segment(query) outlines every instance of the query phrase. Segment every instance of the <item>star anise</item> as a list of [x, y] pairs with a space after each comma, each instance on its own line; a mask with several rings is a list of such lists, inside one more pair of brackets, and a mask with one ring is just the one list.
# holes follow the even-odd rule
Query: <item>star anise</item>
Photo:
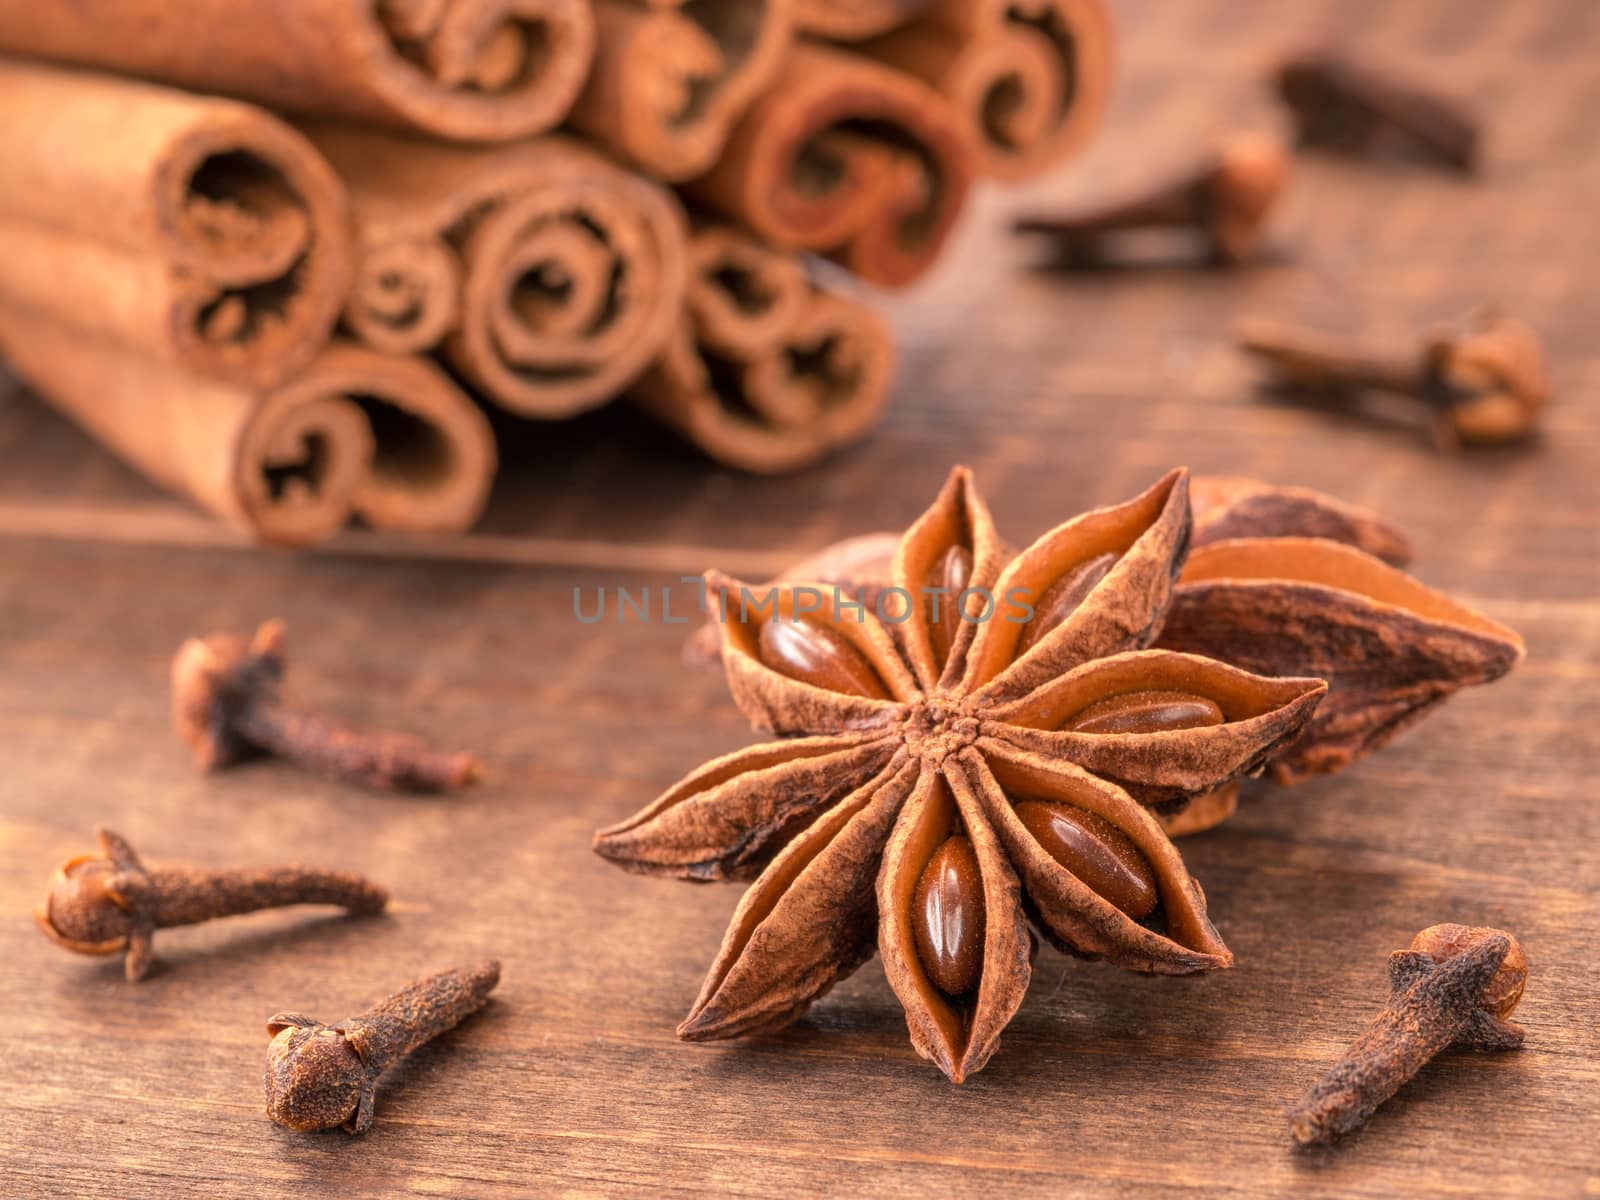
[[913, 1046], [957, 1083], [985, 1065], [1028, 988], [1034, 945], [1028, 924], [1059, 948], [1142, 972], [1181, 974], [1228, 967], [1233, 958], [1207, 917], [1203, 893], [1148, 807], [1175, 808], [1261, 766], [1307, 723], [1327, 687], [1320, 679], [1267, 679], [1200, 656], [1146, 649], [1159, 632], [1189, 545], [1188, 475], [1175, 470], [1137, 499], [1070, 520], [1009, 558], [966, 469], [957, 469], [931, 509], [899, 541], [887, 587], [868, 606], [838, 587], [789, 583], [756, 590], [712, 572], [708, 587], [727, 607], [721, 656], [735, 701], [758, 728], [785, 737], [717, 760], [694, 772], [633, 818], [595, 835], [597, 852], [629, 870], [696, 880], [753, 879], [680, 1036], [693, 1040], [729, 1037], [784, 1025], [878, 951], [906, 1014]]
[[[1524, 653], [1517, 633], [1400, 571], [1413, 556], [1409, 537], [1381, 515], [1313, 490], [1236, 477], [1200, 476], [1191, 481], [1192, 546], [1156, 646], [1211, 657], [1260, 674], [1320, 677], [1329, 683], [1329, 694], [1297, 739], [1279, 749], [1267, 770], [1277, 784], [1339, 771], [1394, 739], [1462, 688], [1491, 682], [1508, 672]], [[869, 602], [887, 586], [897, 538], [875, 533], [834, 543], [782, 575], [782, 579], [821, 578]], [[1236, 780], [1180, 810], [1164, 808], [1157, 813], [1169, 836], [1183, 836], [1214, 827], [1233, 814], [1240, 787]], [[710, 624], [690, 643], [692, 661], [717, 658]]]
[[1330, 694], [1301, 735], [1278, 753], [1269, 769], [1275, 783], [1292, 784], [1313, 775], [1333, 773], [1388, 743], [1461, 688], [1489, 683], [1510, 671], [1525, 653], [1519, 634], [1350, 544], [1323, 537], [1257, 536], [1217, 541], [1197, 549], [1185, 567], [1159, 641], [1160, 647], [1217, 657], [1251, 671], [1312, 673], [1327, 680]]

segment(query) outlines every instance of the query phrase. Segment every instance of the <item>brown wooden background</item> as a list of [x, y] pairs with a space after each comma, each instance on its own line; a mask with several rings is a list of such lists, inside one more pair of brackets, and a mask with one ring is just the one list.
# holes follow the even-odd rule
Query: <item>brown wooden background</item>
[[[1600, 1195], [1600, 949], [1600, 510], [1600, 7], [1589, 0], [1275, 4], [1118, 2], [1124, 69], [1114, 119], [1089, 156], [1029, 197], [988, 197], [933, 283], [890, 304], [907, 346], [897, 406], [874, 442], [806, 476], [766, 482], [711, 469], [622, 410], [513, 438], [511, 470], [483, 532], [461, 544], [405, 546], [362, 534], [308, 558], [250, 551], [146, 485], [15, 388], [0, 407], [0, 1191], [9, 1196], [594, 1193], [662, 1191], [1101, 1194]], [[703, 760], [751, 740], [715, 677], [679, 667], [680, 626], [581, 627], [571, 618], [573, 587], [660, 586], [712, 563], [756, 575], [841, 534], [903, 524], [923, 507], [954, 460], [973, 464], [1009, 536], [1024, 539], [1085, 506], [1128, 496], [1173, 463], [1315, 485], [1388, 511], [1417, 537], [1420, 574], [1524, 631], [1531, 654], [1513, 678], [1459, 698], [1396, 747], [1335, 779], [1252, 794], [1237, 822], [1184, 848], [1239, 966], [1203, 980], [1157, 981], [1043, 954], [1032, 990], [990, 1068], [958, 1090], [915, 1057], [880, 969], [871, 964], [783, 1035], [713, 1047], [678, 1045], [672, 1034], [714, 952], [737, 893], [627, 878], [589, 855], [588, 838]], [[1473, 96], [1492, 120], [1492, 168], [1482, 181], [1305, 159], [1281, 221], [1282, 261], [1240, 274], [1162, 270], [1055, 276], [1000, 232], [1006, 211], [1131, 184], [1237, 120], [1274, 120], [1254, 86], [1267, 62], [1335, 17], [1340, 30]], [[1440, 458], [1421, 436], [1263, 404], [1223, 336], [1234, 315], [1260, 311], [1380, 331], [1439, 318], [1496, 299], [1546, 336], [1559, 400], [1536, 450]], [[166, 729], [165, 664], [185, 634], [287, 618], [301, 697], [483, 752], [495, 778], [462, 800], [408, 800], [351, 792], [271, 763], [199, 780]], [[1441, 919], [1505, 925], [1522, 937], [1533, 964], [1521, 1053], [1440, 1060], [1346, 1145], [1305, 1155], [1289, 1149], [1282, 1110], [1359, 1029], [1380, 999], [1386, 952]], [[327, 861], [364, 869], [394, 888], [393, 915], [361, 922], [297, 911], [159, 935], [160, 972], [133, 988], [115, 963], [66, 956], [39, 937], [28, 914], [55, 862], [85, 848], [95, 820], [111, 822], [153, 861]], [[492, 953], [506, 962], [498, 1002], [387, 1081], [369, 1137], [292, 1135], [264, 1119], [259, 1088], [267, 1015], [287, 1007], [335, 1020], [419, 973]]]

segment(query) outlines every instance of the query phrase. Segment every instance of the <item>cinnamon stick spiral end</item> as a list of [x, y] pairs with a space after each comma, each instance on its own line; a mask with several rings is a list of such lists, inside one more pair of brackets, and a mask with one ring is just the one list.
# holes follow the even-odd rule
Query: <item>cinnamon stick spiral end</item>
[[460, 322], [442, 344], [449, 363], [497, 405], [516, 414], [544, 419], [566, 418], [601, 405], [634, 382], [664, 345], [680, 312], [687, 270], [685, 217], [673, 198], [661, 187], [622, 170], [572, 143], [542, 146], [547, 171], [541, 181], [513, 192], [481, 215], [460, 246], [464, 274]]
[[506, 141], [542, 132], [560, 124], [583, 86], [597, 45], [595, 21], [589, 0], [383, 0], [377, 7], [374, 34], [366, 48], [364, 73], [390, 124], [415, 127], [442, 138], [460, 141]]
[[164, 165], [166, 180], [160, 195], [178, 284], [172, 334], [180, 362], [201, 374], [250, 386], [270, 386], [291, 375], [313, 357], [333, 326], [352, 273], [354, 260], [346, 199], [337, 178], [302, 136], [265, 114], [244, 105], [228, 104], [175, 145]]
[[741, 119], [716, 167], [686, 189], [695, 200], [739, 222], [767, 242], [786, 250], [811, 250], [831, 255], [867, 281], [889, 287], [907, 286], [932, 267], [962, 210], [978, 164], [964, 123], [947, 102], [920, 80], [871, 60], [805, 41], [791, 48], [772, 86]]
[[458, 319], [461, 269], [453, 250], [441, 239], [417, 237], [366, 246], [342, 313], [343, 324], [357, 339], [375, 349], [394, 354], [418, 353], [436, 346]]
[[571, 125], [651, 176], [676, 183], [704, 173], [715, 163], [736, 120], [771, 80], [791, 39], [788, 0], [717, 0], [688, 4], [678, 0], [661, 0], [643, 7], [629, 0], [594, 0], [599, 33], [595, 65], [570, 117]]
[[926, 82], [955, 108], [969, 127], [985, 175], [1016, 183], [1056, 167], [1079, 150], [1100, 125], [1111, 95], [1113, 38], [1110, 18], [1100, 0], [934, 0], [917, 19], [865, 44], [869, 54]]
[[663, 355], [635, 389], [634, 398], [646, 410], [718, 461], [755, 473], [781, 473], [799, 469], [864, 436], [880, 415], [893, 380], [895, 353], [891, 330], [864, 304], [812, 288], [797, 257], [782, 253], [728, 227], [712, 226], [697, 232], [691, 246], [692, 273], [687, 295], [688, 314]]

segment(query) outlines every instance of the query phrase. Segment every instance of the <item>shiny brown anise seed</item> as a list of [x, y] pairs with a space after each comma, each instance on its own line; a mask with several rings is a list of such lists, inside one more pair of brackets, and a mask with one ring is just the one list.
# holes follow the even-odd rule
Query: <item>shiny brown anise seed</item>
[[1086, 560], [1071, 568], [1046, 590], [1036, 605], [1034, 615], [1025, 626], [1017, 645], [1018, 656], [1025, 653], [1070, 617], [1118, 562], [1121, 555], [1105, 553]]
[[918, 956], [932, 983], [947, 995], [957, 997], [971, 992], [979, 982], [982, 967], [985, 918], [984, 891], [977, 857], [970, 839], [960, 834], [951, 836], [936, 849], [919, 878], [913, 901], [913, 923]]
[[1105, 697], [1068, 718], [1061, 728], [1068, 731], [1095, 734], [1143, 734], [1209, 727], [1224, 723], [1224, 716], [1219, 706], [1208, 698], [1178, 691], [1160, 690], [1144, 690]]
[[782, 617], [776, 617], [765, 622], [760, 629], [758, 644], [760, 661], [768, 667], [796, 680], [831, 691], [883, 699], [890, 698], [889, 691], [863, 654], [838, 632], [809, 622]]
[[960, 608], [961, 597], [970, 582], [973, 565], [972, 553], [967, 547], [957, 544], [950, 547], [940, 558], [929, 572], [927, 585], [930, 590], [928, 597], [930, 611], [929, 632], [936, 663], [941, 668], [947, 663], [963, 619]]
[[1051, 857], [1100, 896], [1133, 919], [1142, 919], [1154, 911], [1160, 899], [1152, 867], [1127, 835], [1100, 815], [1068, 804], [1037, 800], [1024, 800], [1015, 805], [1016, 815], [1027, 830]]

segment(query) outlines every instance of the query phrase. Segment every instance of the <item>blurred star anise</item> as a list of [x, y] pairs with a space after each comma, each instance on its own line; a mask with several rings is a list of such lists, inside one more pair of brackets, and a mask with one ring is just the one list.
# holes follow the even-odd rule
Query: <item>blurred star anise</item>
[[1175, 470], [1134, 501], [1078, 516], [1010, 559], [966, 470], [957, 469], [931, 509], [899, 541], [888, 586], [863, 606], [835, 586], [788, 583], [754, 590], [713, 572], [707, 582], [727, 607], [721, 655], [735, 701], [758, 728], [785, 737], [717, 760], [694, 772], [633, 818], [596, 834], [595, 850], [628, 870], [698, 880], [753, 879], [680, 1036], [698, 1041], [781, 1027], [879, 950], [918, 1051], [958, 1083], [986, 1064], [1029, 985], [1033, 945], [1028, 923], [1061, 949], [1140, 971], [1175, 975], [1227, 967], [1233, 959], [1207, 917], [1204, 896], [1150, 810], [1176, 808], [1260, 767], [1306, 725], [1327, 687], [1320, 679], [1267, 679], [1197, 655], [1145, 649], [1158, 636], [1186, 555], [1191, 525], [1187, 473]]

